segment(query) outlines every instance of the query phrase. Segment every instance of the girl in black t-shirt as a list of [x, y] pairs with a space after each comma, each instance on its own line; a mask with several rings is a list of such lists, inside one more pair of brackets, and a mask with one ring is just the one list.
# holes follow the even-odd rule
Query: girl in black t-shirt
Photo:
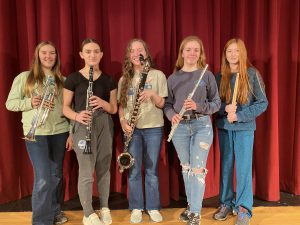
[[[101, 220], [106, 224], [111, 224], [112, 220], [108, 206], [108, 201], [110, 185], [110, 168], [112, 153], [113, 129], [113, 123], [110, 114], [115, 114], [117, 110], [116, 84], [111, 77], [103, 73], [99, 68], [100, 61], [103, 55], [99, 43], [93, 39], [86, 39], [82, 42], [80, 56], [85, 62], [85, 66], [80, 70], [69, 75], [65, 82], [63, 94], [64, 101], [63, 106], [63, 111], [64, 115], [75, 122], [73, 129], [73, 138], [74, 148], [78, 160], [79, 168], [78, 189], [80, 201], [84, 211], [83, 224], [86, 225], [94, 224], [101, 225]], [[98, 192], [101, 193], [100, 198], [100, 212], [99, 217], [95, 212], [92, 205], [93, 173], [95, 168], [96, 170]], [[93, 66], [93, 96], [89, 98], [89, 103], [93, 110], [93, 114], [86, 110], [86, 96], [89, 83], [89, 72], [90, 66]], [[87, 123], [92, 120], [91, 145], [92, 154], [83, 154], [86, 142]], [[74, 111], [71, 106], [73, 102]]]

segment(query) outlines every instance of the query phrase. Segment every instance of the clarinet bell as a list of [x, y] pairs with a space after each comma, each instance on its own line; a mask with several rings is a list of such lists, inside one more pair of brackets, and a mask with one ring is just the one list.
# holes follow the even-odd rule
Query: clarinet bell
[[84, 148], [83, 154], [92, 154], [91, 145], [92, 144], [88, 141], [86, 141], [85, 150]]

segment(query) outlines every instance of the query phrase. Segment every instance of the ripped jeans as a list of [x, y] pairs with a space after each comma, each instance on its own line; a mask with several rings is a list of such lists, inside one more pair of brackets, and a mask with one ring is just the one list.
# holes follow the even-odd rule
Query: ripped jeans
[[199, 118], [190, 120], [185, 120], [181, 121], [176, 130], [172, 139], [174, 145], [176, 149], [182, 167], [182, 171], [184, 182], [187, 199], [187, 201], [190, 207], [190, 211], [193, 213], [201, 213], [202, 205], [203, 198], [205, 189], [205, 178], [207, 173], [206, 164], [208, 155], [213, 139], [213, 130], [210, 118], [209, 116], [204, 116]]

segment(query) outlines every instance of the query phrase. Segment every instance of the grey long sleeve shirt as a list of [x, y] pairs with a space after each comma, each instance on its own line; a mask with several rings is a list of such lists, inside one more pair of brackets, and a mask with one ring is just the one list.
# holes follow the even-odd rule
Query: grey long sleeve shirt
[[[165, 102], [164, 112], [167, 117], [170, 121], [175, 114], [179, 113], [183, 105], [189, 94], [194, 88], [197, 82], [201, 75], [202, 69], [197, 70], [192, 72], [186, 72], [181, 70], [177, 71], [171, 75], [168, 79], [168, 96]], [[210, 71], [206, 71], [193, 96], [191, 100], [195, 101], [197, 107], [195, 111], [188, 110], [185, 114], [199, 113], [205, 115], [210, 115], [218, 111], [221, 105], [221, 101], [218, 92], [216, 81], [214, 75]]]

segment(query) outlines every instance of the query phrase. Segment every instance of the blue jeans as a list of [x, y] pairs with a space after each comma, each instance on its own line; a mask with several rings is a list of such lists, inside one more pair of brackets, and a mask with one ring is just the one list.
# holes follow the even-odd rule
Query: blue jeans
[[134, 165], [130, 168], [129, 173], [129, 209], [144, 209], [144, 200], [142, 183], [142, 165], [144, 162], [145, 176], [145, 187], [146, 209], [149, 210], [156, 210], [160, 209], [160, 198], [159, 187], [158, 172], [157, 170], [160, 153], [163, 134], [163, 127], [156, 128], [147, 128], [141, 129], [135, 128], [132, 139], [129, 145], [129, 151], [135, 159]]
[[[251, 217], [252, 215], [253, 198], [252, 183], [252, 157], [253, 153], [254, 131], [234, 131], [218, 129], [219, 143], [220, 148], [221, 164], [220, 192], [220, 202], [228, 207], [234, 208], [237, 212], [240, 205], [248, 210], [248, 216]], [[237, 184], [236, 189], [236, 196], [234, 199], [233, 177], [234, 161], [236, 168], [236, 180]]]
[[180, 122], [176, 130], [172, 139], [174, 145], [176, 149], [182, 168], [182, 173], [187, 197], [187, 201], [190, 207], [190, 211], [193, 213], [200, 213], [202, 208], [202, 204], [205, 188], [205, 178], [207, 173], [206, 164], [208, 155], [213, 138], [213, 131], [211, 121], [209, 116], [204, 116], [199, 118], [190, 120], [184, 120]]
[[63, 199], [63, 163], [65, 151], [65, 145], [69, 134], [67, 133], [61, 133], [63, 134], [49, 135], [40, 135], [36, 136], [36, 142], [25, 141], [27, 149], [34, 171], [34, 184], [32, 194], [32, 225], [53, 225], [55, 215], [56, 215], [60, 212]]

